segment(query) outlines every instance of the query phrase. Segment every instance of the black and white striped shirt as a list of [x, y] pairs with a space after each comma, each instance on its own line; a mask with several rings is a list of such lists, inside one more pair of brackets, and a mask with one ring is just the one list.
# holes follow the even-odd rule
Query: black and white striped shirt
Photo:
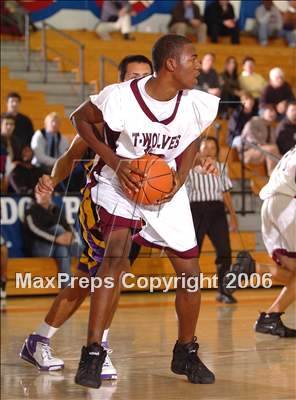
[[217, 166], [220, 174], [219, 176], [215, 176], [211, 174], [204, 174], [199, 171], [199, 167], [195, 167], [190, 170], [186, 183], [186, 187], [188, 194], [190, 202], [215, 201], [223, 201], [223, 192], [229, 191], [232, 187], [231, 181], [227, 173], [227, 170], [224, 164], [217, 162]]

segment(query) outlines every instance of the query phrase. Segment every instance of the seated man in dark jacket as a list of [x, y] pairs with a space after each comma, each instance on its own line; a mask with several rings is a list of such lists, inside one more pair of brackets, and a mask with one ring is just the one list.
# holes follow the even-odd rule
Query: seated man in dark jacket
[[194, 4], [192, 0], [179, 0], [171, 15], [171, 19], [168, 26], [171, 33], [185, 36], [189, 34], [194, 34], [199, 42], [203, 44], [206, 40], [206, 36], [207, 28], [205, 23], [203, 23], [198, 5]]
[[38, 257], [54, 257], [57, 261], [59, 273], [67, 274], [70, 279], [71, 271], [71, 245], [74, 240], [74, 232], [71, 227], [67, 222], [64, 215], [61, 211], [61, 209], [52, 203], [51, 194], [47, 193], [35, 193], [36, 201], [31, 204], [25, 213], [25, 222], [27, 230], [31, 233], [32, 255]]
[[281, 121], [277, 127], [276, 132], [276, 136], [277, 138], [276, 143], [279, 149], [281, 155], [284, 155], [288, 151], [294, 146], [296, 145], [296, 100], [289, 102], [285, 118]]
[[207, 25], [208, 29], [208, 33], [213, 43], [218, 43], [218, 36], [230, 36], [232, 44], [238, 44], [240, 41], [240, 35], [239, 28], [237, 22], [235, 18], [233, 7], [229, 2], [229, 0], [217, 0], [206, 7], [205, 14], [205, 21]]

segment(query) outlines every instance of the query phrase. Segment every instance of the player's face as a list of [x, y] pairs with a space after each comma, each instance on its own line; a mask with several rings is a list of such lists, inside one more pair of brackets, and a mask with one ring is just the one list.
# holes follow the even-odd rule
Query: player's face
[[152, 74], [152, 71], [150, 65], [146, 63], [145, 63], [132, 62], [127, 65], [127, 69], [124, 77], [124, 81], [127, 81], [131, 79], [140, 78]]
[[179, 57], [177, 61], [177, 67], [175, 71], [175, 75], [180, 84], [181, 89], [193, 89], [197, 84], [197, 78], [200, 73], [201, 66], [196, 53], [195, 47], [191, 44], [187, 44], [183, 46], [183, 47], [180, 53]]

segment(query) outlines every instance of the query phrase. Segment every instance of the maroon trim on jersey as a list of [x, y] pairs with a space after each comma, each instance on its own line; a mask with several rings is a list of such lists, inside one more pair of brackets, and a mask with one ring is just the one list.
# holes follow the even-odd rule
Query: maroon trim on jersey
[[102, 234], [105, 242], [110, 232], [125, 228], [134, 229], [142, 229], [142, 220], [134, 220], [111, 214], [105, 209], [101, 206], [97, 206], [97, 214], [99, 217], [99, 228]]
[[164, 120], [160, 121], [154, 115], [146, 104], [142, 97], [138, 87], [138, 81], [144, 78], [139, 78], [141, 79], [136, 79], [131, 82], [130, 86], [133, 93], [136, 99], [142, 110], [152, 122], [157, 122], [162, 124], [167, 125], [173, 121], [177, 113], [181, 99], [183, 91], [179, 91], [177, 97], [175, 107], [173, 112], [171, 116]]
[[168, 250], [177, 256], [184, 259], [188, 259], [198, 257], [199, 253], [198, 246], [195, 246], [194, 248], [187, 250], [183, 252], [175, 250], [171, 248], [158, 245], [145, 239], [138, 233], [132, 236], [132, 240], [136, 242], [137, 244], [142, 245], [147, 247], [151, 247], [155, 248]]
[[282, 265], [280, 261], [279, 256], [280, 255], [286, 256], [290, 258], [296, 258], [296, 252], [292, 252], [288, 251], [287, 250], [282, 248], [278, 248], [278, 249], [273, 250], [272, 254], [272, 258], [278, 265]]

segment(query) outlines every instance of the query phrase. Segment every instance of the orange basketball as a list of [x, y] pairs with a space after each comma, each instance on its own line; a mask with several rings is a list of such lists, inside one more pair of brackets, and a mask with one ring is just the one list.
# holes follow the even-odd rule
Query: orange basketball
[[145, 172], [146, 176], [145, 179], [136, 174], [132, 173], [136, 178], [140, 180], [142, 184], [139, 192], [135, 192], [132, 194], [126, 193], [129, 198], [138, 204], [149, 205], [155, 204], [159, 201], [163, 199], [166, 194], [170, 193], [173, 187], [173, 176], [170, 168], [166, 162], [161, 158], [159, 156], [147, 154], [140, 158], [132, 161], [131, 165]]

